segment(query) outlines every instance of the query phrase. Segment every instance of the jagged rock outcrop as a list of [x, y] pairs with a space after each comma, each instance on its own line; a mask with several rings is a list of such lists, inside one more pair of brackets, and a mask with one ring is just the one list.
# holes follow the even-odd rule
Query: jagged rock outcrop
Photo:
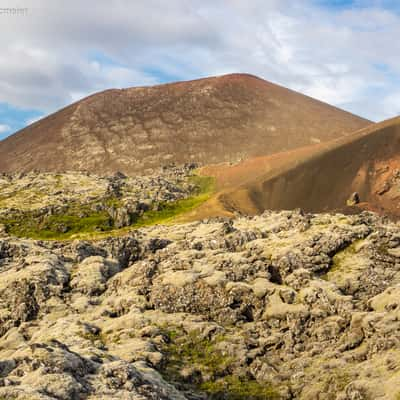
[[16, 239], [8, 236], [0, 238], [0, 398], [21, 399], [204, 399], [208, 398], [245, 399], [397, 399], [399, 395], [400, 369], [399, 307], [400, 283], [400, 227], [369, 212], [354, 216], [320, 214], [316, 215], [293, 212], [268, 212], [256, 217], [240, 217], [234, 220], [219, 218], [182, 225], [149, 227], [124, 236], [96, 241], [52, 242]]
[[29, 237], [49, 239], [61, 239], [70, 238], [77, 234], [92, 232], [97, 233], [124, 228], [134, 224], [146, 224], [144, 213], [162, 211], [169, 207], [170, 215], [174, 214], [173, 207], [184, 209], [185, 207], [179, 201], [189, 200], [186, 204], [187, 209], [195, 204], [194, 198], [211, 191], [214, 179], [197, 175], [193, 165], [178, 167], [171, 165], [157, 171], [154, 175], [128, 177], [120, 173], [110, 176], [100, 176], [82, 172], [46, 173], [31, 172], [24, 174], [0, 174], [0, 236], [8, 232], [20, 237]]

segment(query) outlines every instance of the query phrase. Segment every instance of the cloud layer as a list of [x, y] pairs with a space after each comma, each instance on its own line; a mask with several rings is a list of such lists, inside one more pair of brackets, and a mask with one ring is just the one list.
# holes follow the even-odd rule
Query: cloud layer
[[12, 128], [8, 125], [4, 124], [0, 124], [0, 134], [8, 133], [11, 129]]
[[[342, 7], [334, 7], [334, 1], [253, 0], [249, 2], [238, 0], [195, 0], [188, 2], [177, 0], [162, 1], [158, 0], [134, 1], [129, 0], [56, 2], [51, 0], [25, 0], [22, 5], [28, 9], [26, 15], [0, 15], [0, 102], [10, 107], [38, 110], [28, 119], [51, 112], [92, 92], [111, 87], [125, 87], [234, 72], [249, 72], [374, 120], [387, 118], [400, 113], [400, 32], [400, 17], [394, 3], [382, 1], [343, 1]], [[13, 7], [12, 2], [0, 0], [0, 7]]]

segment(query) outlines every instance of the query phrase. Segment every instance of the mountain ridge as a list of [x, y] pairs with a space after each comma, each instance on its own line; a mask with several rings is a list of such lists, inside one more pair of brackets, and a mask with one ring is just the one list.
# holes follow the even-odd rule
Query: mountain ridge
[[154, 86], [123, 89], [110, 89], [88, 96], [25, 128], [0, 142], [0, 172], [39, 170], [43, 171], [86, 170], [99, 173], [107, 173], [119, 170], [128, 173], [144, 172], [170, 163], [181, 163], [194, 162], [202, 165], [221, 162], [235, 162], [248, 157], [275, 153], [346, 135], [359, 128], [366, 126], [371, 122], [319, 101], [251, 75], [243, 74], [230, 74], [219, 77], [203, 78], [196, 80], [163, 84]]

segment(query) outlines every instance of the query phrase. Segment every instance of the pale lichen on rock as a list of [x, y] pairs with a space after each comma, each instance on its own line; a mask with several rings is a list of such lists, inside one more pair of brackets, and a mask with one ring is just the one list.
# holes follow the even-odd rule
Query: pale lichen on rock
[[355, 216], [305, 214], [294, 212], [268, 212], [256, 217], [241, 217], [231, 220], [220, 218], [180, 225], [148, 227], [122, 237], [111, 237], [97, 241], [47, 242], [6, 236], [0, 239], [0, 398], [39, 399], [229, 399], [396, 399], [400, 374], [398, 295], [400, 282], [399, 227], [368, 212]]

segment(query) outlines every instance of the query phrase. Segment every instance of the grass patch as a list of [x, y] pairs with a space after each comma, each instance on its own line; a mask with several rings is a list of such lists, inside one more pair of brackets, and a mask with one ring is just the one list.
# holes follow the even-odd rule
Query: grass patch
[[170, 223], [178, 216], [188, 212], [194, 209], [206, 201], [210, 198], [215, 189], [215, 179], [211, 177], [207, 177], [195, 175], [189, 178], [190, 183], [196, 186], [196, 188], [192, 196], [188, 198], [172, 202], [164, 202], [159, 205], [159, 210], [155, 211], [147, 211], [135, 221], [132, 225], [133, 228], [139, 228], [145, 226], [153, 225], [163, 223]]
[[215, 189], [215, 178], [213, 177], [197, 175], [192, 175], [194, 176], [189, 177], [189, 183], [191, 183], [196, 186], [195, 193], [195, 194], [199, 195], [201, 194], [212, 193]]
[[266, 384], [261, 384], [254, 380], [244, 380], [232, 375], [212, 382], [208, 382], [201, 385], [202, 390], [208, 394], [208, 399], [215, 400], [271, 400], [279, 399], [279, 396], [275, 389], [270, 385]]
[[[167, 381], [171, 382], [182, 389], [188, 389], [206, 393], [208, 399], [219, 400], [271, 400], [280, 399], [277, 392], [268, 382], [260, 383], [253, 379], [236, 376], [233, 371], [234, 359], [223, 354], [216, 345], [227, 338], [221, 334], [211, 339], [203, 339], [199, 337], [199, 333], [195, 331], [188, 334], [174, 330], [166, 331], [165, 332], [169, 339], [167, 344], [164, 350], [167, 355], [167, 361], [162, 371], [160, 371]], [[192, 378], [190, 384], [184, 382], [181, 372], [185, 367], [194, 368], [200, 372], [200, 376], [194, 379]]]
[[169, 343], [166, 349], [168, 356], [168, 362], [165, 371], [168, 377], [178, 381], [180, 380], [179, 371], [186, 365], [191, 366], [196, 365], [206, 374], [215, 377], [224, 376], [227, 372], [229, 365], [234, 361], [215, 349], [215, 344], [223, 340], [223, 336], [216, 337], [212, 340], [203, 339], [199, 339], [199, 334], [195, 331], [189, 334], [185, 334], [170, 330], [167, 334], [169, 338]]
[[7, 232], [12, 235], [19, 237], [27, 237], [40, 240], [53, 239], [66, 239], [77, 233], [86, 233], [98, 231], [108, 231], [112, 229], [112, 223], [109, 216], [106, 212], [96, 212], [91, 210], [89, 206], [85, 206], [73, 205], [62, 215], [57, 214], [38, 217], [32, 212], [25, 212], [16, 214], [12, 217], [0, 219], [0, 223], [5, 225]]

